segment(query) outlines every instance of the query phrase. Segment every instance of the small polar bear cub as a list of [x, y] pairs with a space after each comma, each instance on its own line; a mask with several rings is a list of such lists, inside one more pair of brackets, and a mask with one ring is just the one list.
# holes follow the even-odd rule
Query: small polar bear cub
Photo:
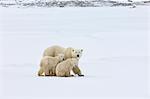
[[58, 63], [64, 60], [64, 54], [58, 54], [58, 56], [54, 57], [48, 56], [44, 56], [41, 61], [40, 64], [40, 69], [38, 73], [39, 76], [41, 76], [44, 72], [46, 76], [55, 76], [56, 74], [56, 67]]
[[69, 59], [68, 59], [60, 63], [56, 66], [56, 76], [63, 77], [70, 77], [70, 75], [71, 77], [70, 72], [73, 68], [73, 67], [78, 66], [78, 59], [76, 58], [71, 58]]

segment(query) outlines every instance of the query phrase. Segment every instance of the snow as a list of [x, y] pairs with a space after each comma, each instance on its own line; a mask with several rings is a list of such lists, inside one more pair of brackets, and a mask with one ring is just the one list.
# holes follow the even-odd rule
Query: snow
[[[24, 98], [34, 99], [41, 98], [39, 99], [56, 98], [93, 98], [116, 99], [148, 99], [150, 94], [149, 87], [148, 71], [149, 67], [148, 60], [149, 56], [148, 52], [149, 32], [149, 6], [144, 6], [133, 9], [126, 7], [118, 7], [112, 8], [108, 7], [96, 8], [29, 8], [1, 8], [0, 11], [0, 78], [0, 95], [1, 99], [7, 99], [11, 98], [15, 99]], [[37, 72], [39, 68], [39, 63], [45, 48], [55, 44], [67, 47], [69, 46], [77, 48], [84, 48], [83, 56], [81, 58], [79, 65], [85, 77], [77, 77], [77, 76], [68, 78], [54, 77], [38, 77]]]

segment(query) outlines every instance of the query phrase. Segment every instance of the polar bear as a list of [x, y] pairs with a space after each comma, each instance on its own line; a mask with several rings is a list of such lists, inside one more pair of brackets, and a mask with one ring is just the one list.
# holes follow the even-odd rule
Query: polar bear
[[65, 59], [72, 58], [76, 58], [80, 59], [80, 58], [82, 55], [83, 50], [81, 49], [75, 49], [70, 47], [66, 48], [59, 46], [56, 45], [54, 46], [49, 47], [44, 51], [43, 56], [50, 56], [54, 57], [58, 55], [59, 54], [64, 54], [65, 56], [64, 57]]
[[[80, 59], [82, 55], [83, 49], [75, 49], [70, 47], [66, 48], [59, 46], [55, 45], [55, 46], [48, 47], [47, 50], [46, 48], [43, 54], [43, 56], [50, 56], [54, 57], [58, 55], [59, 54], [64, 54], [64, 58], [65, 60], [71, 58], [75, 58]], [[73, 67], [73, 71], [74, 73], [80, 75], [78, 76], [85, 76], [83, 75], [82, 75], [81, 70], [80, 71], [79, 66], [75, 66], [77, 67]]]
[[70, 77], [70, 75], [71, 77], [70, 72], [73, 68], [74, 67], [78, 65], [78, 59], [76, 58], [70, 58], [64, 61], [59, 63], [56, 67], [56, 76], [63, 77]]
[[60, 62], [64, 60], [64, 54], [58, 54], [58, 55], [54, 57], [48, 56], [44, 56], [41, 61], [40, 64], [40, 69], [38, 73], [39, 77], [40, 76], [44, 73], [45, 73], [45, 76], [50, 76], [48, 75], [53, 76], [57, 75], [56, 74], [56, 72], [55, 68], [56, 70], [56, 65]]

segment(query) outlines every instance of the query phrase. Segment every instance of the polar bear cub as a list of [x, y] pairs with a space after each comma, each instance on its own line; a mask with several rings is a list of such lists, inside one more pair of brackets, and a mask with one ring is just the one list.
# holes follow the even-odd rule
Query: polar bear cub
[[71, 58], [69, 59], [68, 59], [60, 63], [56, 66], [56, 76], [63, 77], [67, 77], [71, 76], [70, 73], [70, 71], [74, 68], [72, 67], [78, 66], [78, 59], [76, 58]]
[[40, 64], [40, 71], [39, 69], [38, 75], [41, 76], [44, 72], [46, 76], [50, 76], [48, 75], [52, 76], [56, 75], [56, 65], [60, 62], [64, 60], [64, 54], [58, 54], [58, 56], [54, 57], [48, 56], [44, 56], [41, 61]]

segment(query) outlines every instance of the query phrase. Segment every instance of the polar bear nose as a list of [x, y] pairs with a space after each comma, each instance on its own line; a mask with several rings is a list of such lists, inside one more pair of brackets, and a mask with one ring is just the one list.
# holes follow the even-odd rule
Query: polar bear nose
[[76, 56], [79, 57], [79, 55]]

